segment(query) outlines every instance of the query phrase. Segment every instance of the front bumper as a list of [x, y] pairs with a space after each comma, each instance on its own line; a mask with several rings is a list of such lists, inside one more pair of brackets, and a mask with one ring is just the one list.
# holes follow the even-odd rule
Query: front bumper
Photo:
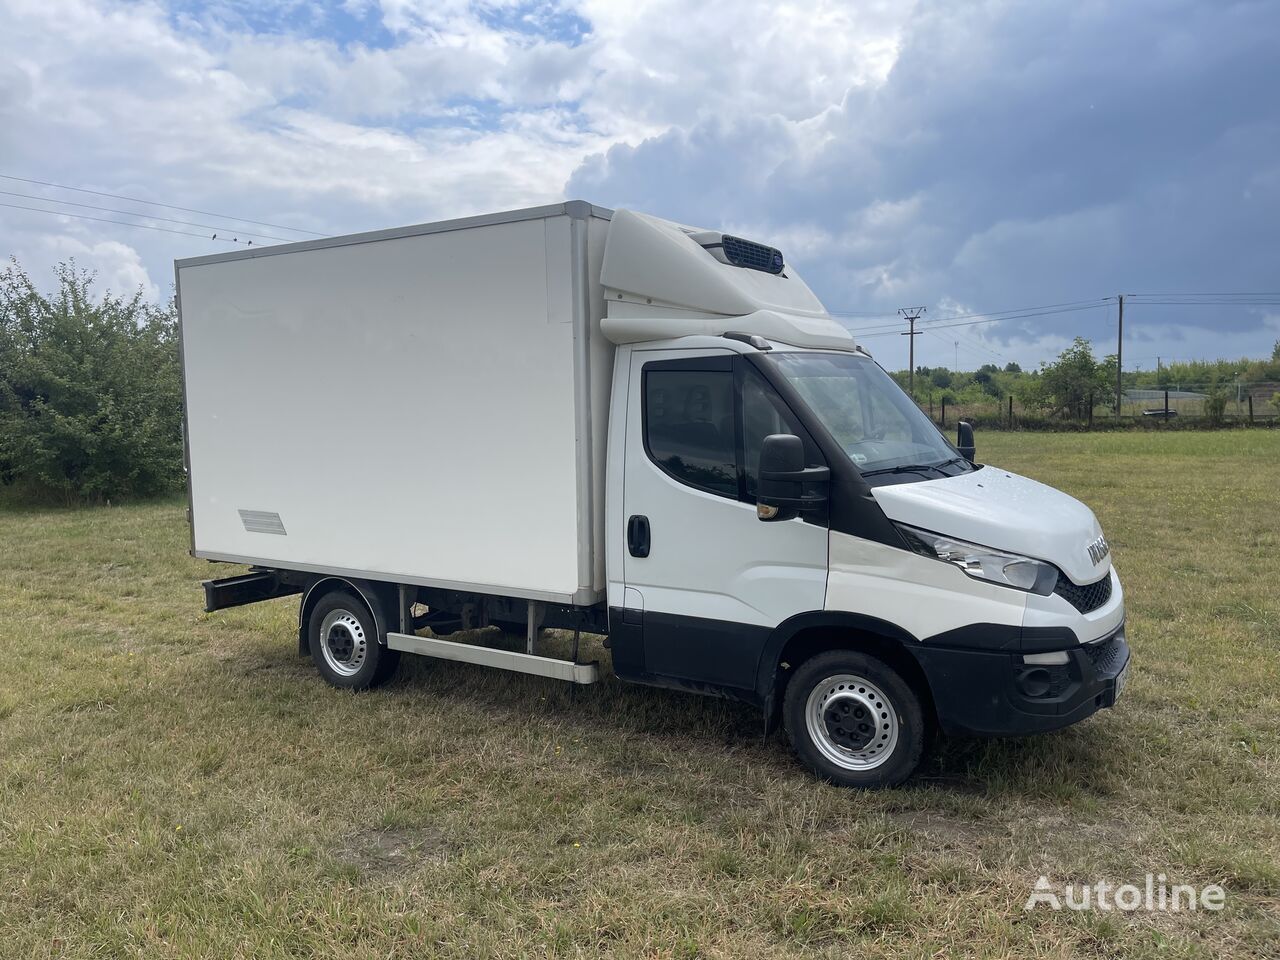
[[921, 645], [913, 651], [929, 682], [940, 726], [948, 733], [991, 735], [1023, 735], [1050, 731], [1076, 723], [1100, 709], [1114, 705], [1121, 676], [1129, 662], [1130, 654], [1123, 622], [1110, 633], [1089, 644], [1078, 644], [1065, 648], [1068, 663], [1057, 665], [1025, 664], [1022, 653]]

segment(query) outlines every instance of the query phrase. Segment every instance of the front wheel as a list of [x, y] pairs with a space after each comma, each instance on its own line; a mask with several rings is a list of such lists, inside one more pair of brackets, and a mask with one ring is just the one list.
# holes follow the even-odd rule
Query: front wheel
[[790, 740], [800, 760], [820, 777], [838, 785], [865, 788], [882, 788], [899, 784], [914, 772], [922, 754], [925, 740], [925, 723], [918, 696], [896, 671], [878, 659], [854, 651], [842, 650], [820, 653], [799, 666], [789, 681], [783, 705], [783, 720]]

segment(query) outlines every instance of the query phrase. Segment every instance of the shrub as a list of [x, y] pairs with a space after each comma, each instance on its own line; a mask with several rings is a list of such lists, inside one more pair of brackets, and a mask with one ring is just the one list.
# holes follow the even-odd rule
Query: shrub
[[1072, 345], [1065, 349], [1053, 363], [1043, 363], [1038, 377], [1026, 379], [1020, 386], [1020, 397], [1026, 405], [1040, 410], [1048, 416], [1067, 418], [1086, 419], [1096, 397], [1106, 397], [1115, 375], [1115, 357], [1109, 357], [1100, 362], [1095, 359], [1089, 341], [1077, 336]]
[[145, 302], [141, 290], [126, 299], [112, 295], [92, 296], [93, 275], [66, 263], [55, 269], [56, 287], [52, 295], [43, 295], [14, 260], [0, 275], [0, 482], [36, 488], [74, 500], [153, 495], [176, 485], [181, 477], [181, 393], [176, 321], [172, 304], [162, 308]]
[[1207, 395], [1203, 403], [1203, 413], [1210, 426], [1219, 426], [1223, 424], [1225, 417], [1225, 412], [1228, 402], [1228, 393], [1215, 375], [1208, 389]]

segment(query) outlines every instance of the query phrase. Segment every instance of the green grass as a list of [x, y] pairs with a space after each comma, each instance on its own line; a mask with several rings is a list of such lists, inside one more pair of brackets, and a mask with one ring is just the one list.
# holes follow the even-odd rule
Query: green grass
[[[1087, 500], [1104, 523], [1126, 591], [1135, 671], [1120, 706], [1062, 733], [1019, 741], [946, 740], [905, 789], [870, 795], [820, 785], [795, 765], [780, 737], [762, 741], [758, 714], [737, 704], [606, 682], [582, 689], [411, 657], [395, 684], [365, 695], [332, 691], [295, 652], [295, 605], [286, 600], [206, 616], [198, 579], [228, 571], [187, 557], [183, 502], [77, 510], [0, 506], [0, 955], [7, 957], [298, 957], [751, 956], [1276, 957], [1280, 930], [1280, 432], [978, 436], [981, 459], [1045, 480]], [[1139, 882], [1147, 871], [1228, 889], [1224, 912], [1141, 915], [1021, 910], [1040, 873], [1057, 882]]]

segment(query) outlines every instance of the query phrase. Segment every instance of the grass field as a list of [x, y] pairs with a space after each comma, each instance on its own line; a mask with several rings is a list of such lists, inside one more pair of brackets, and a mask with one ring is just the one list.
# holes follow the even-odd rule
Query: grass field
[[[1086, 500], [1100, 516], [1126, 589], [1134, 669], [1120, 705], [1060, 734], [1024, 740], [945, 740], [906, 788], [872, 795], [843, 791], [811, 780], [778, 737], [762, 741], [757, 713], [732, 703], [606, 682], [576, 691], [553, 682], [410, 658], [392, 686], [355, 696], [328, 689], [295, 650], [295, 604], [287, 600], [205, 616], [198, 580], [228, 571], [187, 557], [183, 501], [85, 510], [0, 506], [0, 957], [298, 957], [753, 956], [1280, 957], [1280, 431], [1201, 434], [979, 435], [980, 458], [1050, 482]], [[1221, 913], [1023, 912], [1035, 881], [1139, 883], [1148, 871], [1187, 884], [1222, 883], [1228, 896]]]

